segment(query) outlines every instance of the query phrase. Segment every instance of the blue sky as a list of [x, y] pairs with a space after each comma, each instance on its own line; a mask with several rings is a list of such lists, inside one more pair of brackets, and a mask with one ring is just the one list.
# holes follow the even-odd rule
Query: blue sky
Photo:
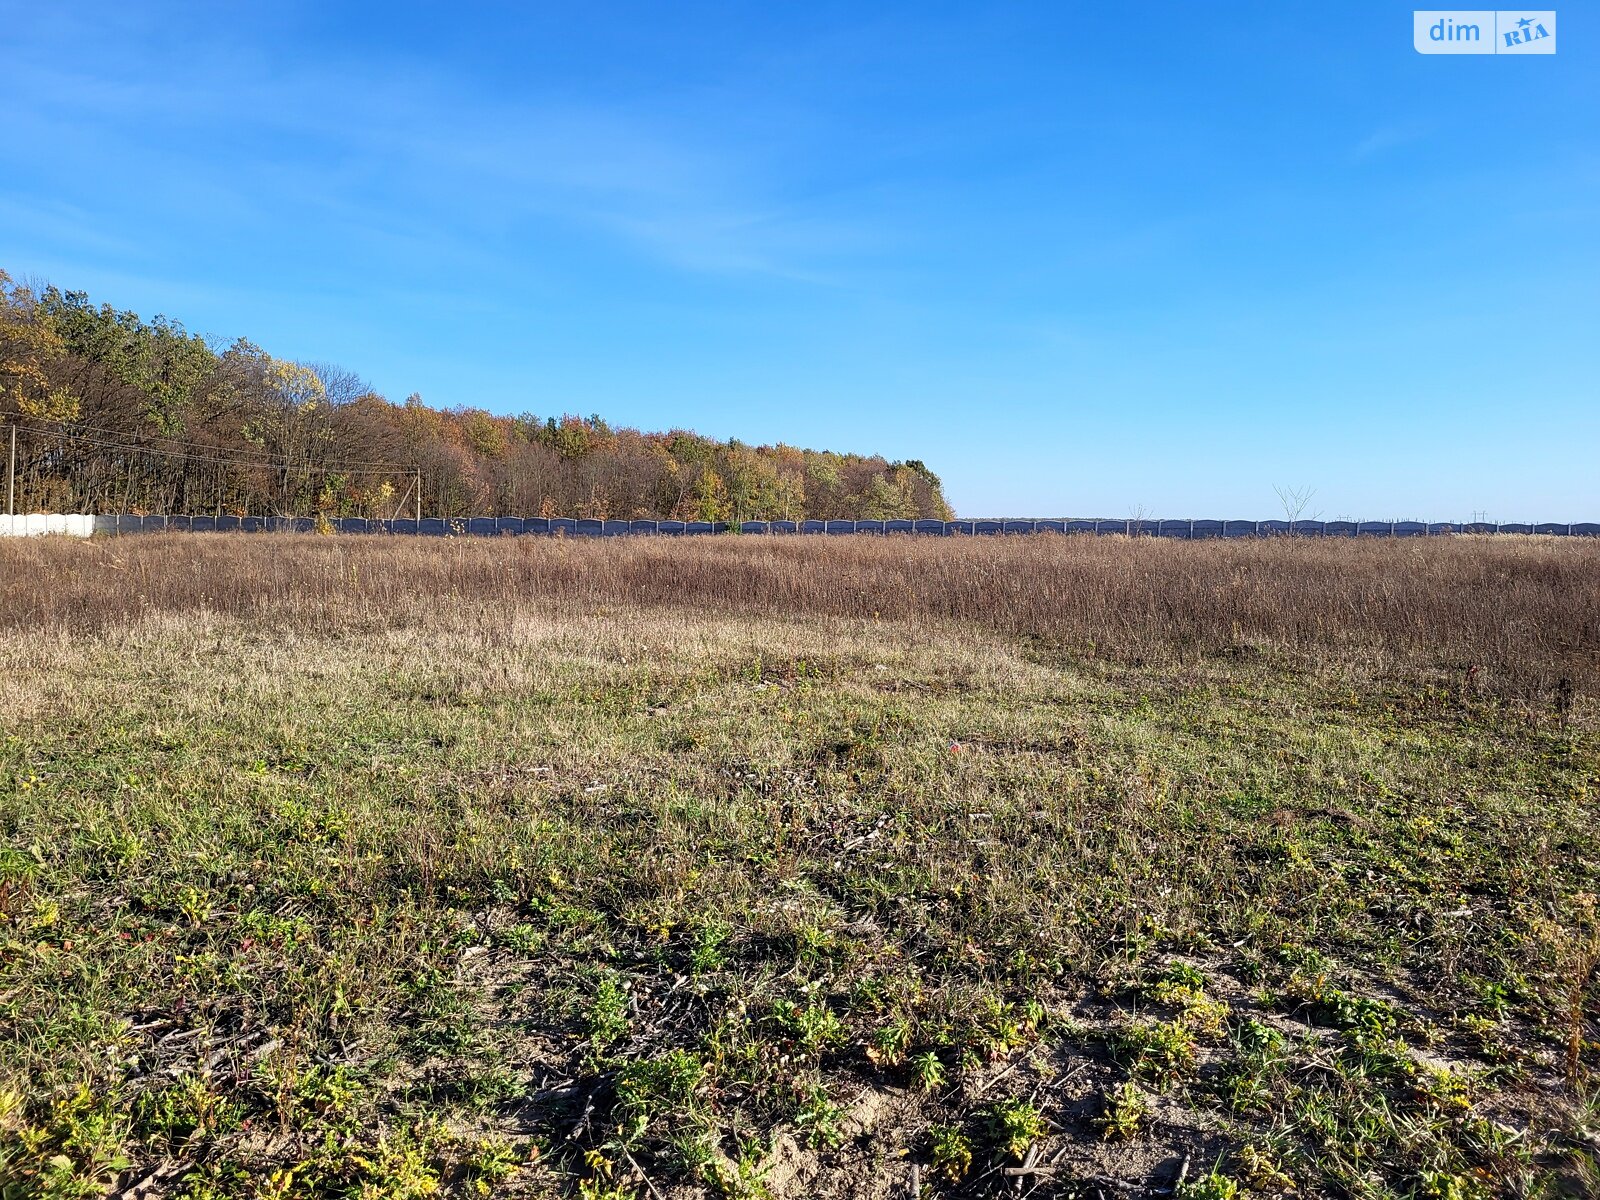
[[1408, 7], [1369, 5], [562, 4], [32, 4], [0, 0], [6, 114], [0, 121], [0, 265], [219, 337], [248, 336], [279, 356], [349, 366], [387, 395], [515, 413], [598, 412], [616, 423], [926, 459], [963, 515], [1275, 516], [1274, 484], [1314, 487], [1323, 516], [1600, 520], [1600, 27], [1591, 9], [1561, 9], [1556, 57], [1418, 56]]

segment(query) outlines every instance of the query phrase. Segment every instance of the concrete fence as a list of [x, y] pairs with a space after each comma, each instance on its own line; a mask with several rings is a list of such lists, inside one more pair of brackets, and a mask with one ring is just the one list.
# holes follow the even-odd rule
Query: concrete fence
[[[664, 520], [613, 520], [558, 518], [473, 517], [382, 520], [339, 518], [329, 523], [338, 534], [386, 534], [420, 536], [484, 536], [517, 535], [595, 537], [634, 535], [677, 536], [738, 532], [746, 534], [913, 534], [935, 536], [971, 536], [1046, 533], [1085, 533], [1191, 539], [1275, 536], [1360, 537], [1410, 537], [1465, 533], [1539, 534], [1557, 536], [1600, 536], [1600, 523], [1528, 523], [1524, 524], [1318, 521], [1025, 519], [1001, 520], [853, 520], [751, 521], [738, 524]], [[17, 516], [18, 533], [129, 534], [149, 532], [312, 532], [316, 524], [311, 518], [215, 516]], [[0, 524], [0, 533], [13, 532]]]
[[86, 538], [98, 531], [103, 532], [102, 518], [86, 514], [20, 514], [13, 516], [0, 514], [0, 536], [39, 536], [47, 534], [58, 534]]

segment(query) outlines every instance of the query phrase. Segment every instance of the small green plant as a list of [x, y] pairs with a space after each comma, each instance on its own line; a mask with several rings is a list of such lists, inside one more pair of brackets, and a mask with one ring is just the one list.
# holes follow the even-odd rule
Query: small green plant
[[1470, 1111], [1472, 1104], [1470, 1080], [1458, 1072], [1446, 1069], [1429, 1069], [1423, 1071], [1418, 1082], [1418, 1090], [1424, 1104], [1442, 1113], [1453, 1116], [1459, 1116]]
[[731, 929], [721, 922], [704, 925], [696, 931], [689, 958], [690, 972], [698, 977], [723, 968], [727, 962], [726, 946], [731, 936]]
[[1009, 1098], [992, 1105], [987, 1114], [987, 1124], [990, 1135], [1003, 1153], [1019, 1160], [1034, 1142], [1044, 1135], [1047, 1127], [1040, 1111], [1030, 1103], [1014, 1098]]
[[1240, 1175], [1253, 1191], [1267, 1193], [1276, 1193], [1293, 1191], [1295, 1187], [1294, 1179], [1282, 1170], [1273, 1155], [1266, 1150], [1254, 1144], [1246, 1144], [1237, 1155]]
[[625, 1139], [631, 1141], [639, 1138], [657, 1116], [688, 1108], [705, 1075], [705, 1067], [695, 1056], [681, 1049], [674, 1049], [654, 1058], [629, 1063], [618, 1071], [616, 1087], [619, 1125]]
[[1419, 1173], [1417, 1189], [1414, 1194], [1420, 1200], [1480, 1200], [1488, 1194], [1483, 1184], [1469, 1176], [1445, 1170], [1425, 1169]]
[[1175, 1194], [1179, 1200], [1234, 1200], [1239, 1194], [1239, 1184], [1232, 1178], [1214, 1169], [1207, 1173], [1188, 1179], [1177, 1188]]
[[820, 1086], [812, 1086], [796, 1113], [795, 1122], [804, 1132], [807, 1145], [814, 1149], [831, 1148], [842, 1144], [844, 1135], [839, 1123], [842, 1114], [840, 1107], [832, 1102], [826, 1090]]
[[345, 1113], [361, 1093], [361, 1086], [345, 1065], [339, 1064], [330, 1066], [315, 1066], [294, 1081], [293, 1092], [300, 1104], [319, 1115], [336, 1116]]
[[1106, 1140], [1128, 1140], [1137, 1135], [1148, 1121], [1152, 1111], [1150, 1101], [1134, 1082], [1128, 1080], [1102, 1098], [1102, 1114], [1097, 1121]]
[[874, 1031], [866, 1055], [875, 1063], [882, 1066], [897, 1066], [904, 1062], [913, 1032], [911, 1022], [903, 1016]]
[[1496, 1021], [1504, 1020], [1511, 1010], [1512, 1004], [1511, 988], [1500, 982], [1485, 982], [1480, 989], [1483, 1005], [1487, 1013]]
[[803, 1051], [813, 1054], [844, 1042], [845, 1030], [842, 1020], [824, 1003], [812, 1003], [803, 1007], [790, 1001], [780, 1000], [774, 1003], [772, 1013], [779, 1027], [792, 1037]]
[[838, 950], [837, 937], [831, 929], [815, 925], [807, 924], [802, 926], [795, 932], [796, 952], [799, 963], [811, 966], [825, 964]]
[[971, 1043], [982, 1057], [992, 1061], [1006, 1057], [1014, 1050], [1026, 1044], [1033, 1036], [1035, 1025], [1028, 1012], [1019, 1012], [1015, 1004], [993, 996], [984, 996], [983, 1001], [983, 1013], [971, 1037]]
[[520, 923], [504, 930], [501, 934], [501, 939], [506, 945], [524, 955], [532, 955], [537, 953], [544, 947], [546, 940], [544, 933], [535, 925], [528, 923]]
[[493, 1191], [494, 1185], [512, 1176], [526, 1161], [526, 1152], [511, 1142], [498, 1138], [488, 1138], [478, 1142], [467, 1156], [464, 1166], [473, 1188], [478, 1195], [487, 1196]]
[[410, 1136], [381, 1137], [375, 1145], [348, 1155], [346, 1166], [355, 1168], [357, 1175], [350, 1193], [385, 1200], [420, 1200], [439, 1191], [441, 1183], [438, 1171], [432, 1162], [427, 1139]]
[[204, 891], [191, 886], [186, 886], [178, 890], [176, 901], [178, 909], [192, 928], [197, 928], [209, 920], [211, 913], [210, 899]]
[[934, 1051], [930, 1050], [911, 1058], [910, 1065], [913, 1078], [922, 1091], [931, 1092], [938, 1089], [947, 1082], [949, 1075], [948, 1069]]
[[629, 997], [618, 975], [609, 973], [602, 976], [596, 985], [586, 1016], [587, 1031], [592, 1046], [599, 1051], [618, 1040], [627, 1030], [629, 1023]]
[[973, 1160], [973, 1148], [970, 1140], [959, 1127], [951, 1125], [935, 1125], [930, 1130], [930, 1167], [933, 1174], [952, 1183], [959, 1182], [970, 1171]]
[[1196, 1061], [1198, 1048], [1192, 1031], [1180, 1021], [1163, 1022], [1140, 1022], [1124, 1027], [1116, 1041], [1135, 1072], [1163, 1086], [1192, 1074]]

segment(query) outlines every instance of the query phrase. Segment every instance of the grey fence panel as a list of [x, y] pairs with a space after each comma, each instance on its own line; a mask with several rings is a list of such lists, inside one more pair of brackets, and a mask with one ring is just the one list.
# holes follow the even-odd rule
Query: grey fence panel
[[[806, 533], [849, 534], [995, 535], [1086, 532], [1184, 538], [1235, 538], [1261, 535], [1406, 537], [1468, 533], [1540, 534], [1550, 536], [1600, 536], [1600, 523], [1513, 523], [1298, 521], [1081, 519], [995, 519], [943, 521], [932, 519], [805, 520], [741, 521], [737, 531], [749, 535]], [[373, 519], [351, 517], [332, 520], [333, 529], [340, 534], [381, 533], [434, 536], [481, 536], [524, 533], [611, 536], [650, 534], [708, 534], [730, 532], [736, 527], [728, 523], [557, 518], [477, 518]], [[92, 518], [95, 533], [118, 534], [163, 531], [228, 532], [313, 532], [317, 522], [310, 517], [105, 514]]]

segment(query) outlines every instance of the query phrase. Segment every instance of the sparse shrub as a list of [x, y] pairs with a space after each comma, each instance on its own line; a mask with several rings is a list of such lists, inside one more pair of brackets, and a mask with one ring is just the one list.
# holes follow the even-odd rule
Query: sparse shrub
[[1165, 1085], [1190, 1075], [1195, 1067], [1198, 1048], [1192, 1031], [1180, 1021], [1158, 1022], [1143, 1021], [1125, 1026], [1116, 1037], [1117, 1044], [1135, 1072], [1155, 1082]]
[[808, 1091], [804, 1100], [796, 1112], [796, 1124], [803, 1130], [808, 1145], [814, 1149], [835, 1147], [843, 1141], [843, 1133], [839, 1125], [841, 1110], [831, 1099], [824, 1087], [814, 1086]]
[[932, 1173], [952, 1183], [959, 1182], [970, 1171], [973, 1160], [973, 1148], [970, 1140], [959, 1127], [950, 1125], [934, 1125], [929, 1132], [931, 1146], [930, 1163]]
[[1177, 1200], [1235, 1200], [1239, 1193], [1239, 1185], [1235, 1180], [1217, 1170], [1213, 1170], [1186, 1180], [1176, 1191]]
[[915, 1056], [911, 1059], [912, 1076], [922, 1091], [929, 1092], [936, 1090], [947, 1082], [949, 1077], [949, 1071], [935, 1052], [930, 1050]]
[[1134, 1082], [1126, 1081], [1103, 1097], [1101, 1114], [1097, 1121], [1104, 1137], [1109, 1140], [1127, 1140], [1137, 1135], [1148, 1121], [1152, 1111], [1150, 1101]]
[[990, 1136], [1003, 1153], [1020, 1159], [1034, 1142], [1044, 1135], [1046, 1128], [1043, 1116], [1031, 1103], [1014, 1098], [1009, 1098], [992, 1105], [985, 1117]]

